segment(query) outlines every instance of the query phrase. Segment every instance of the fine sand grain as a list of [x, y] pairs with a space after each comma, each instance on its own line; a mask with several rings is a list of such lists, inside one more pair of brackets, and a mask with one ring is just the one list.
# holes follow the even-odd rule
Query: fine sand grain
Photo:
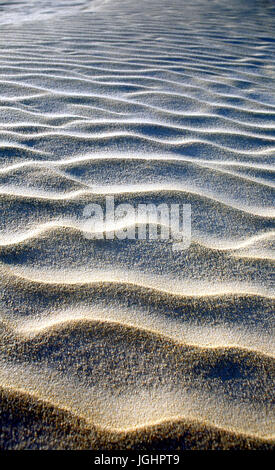
[[[269, 449], [275, 446], [274, 382], [275, 378], [274, 319], [274, 227], [275, 79], [275, 3], [270, 0], [29, 0], [0, 2], [0, 448], [5, 449]], [[90, 203], [105, 204], [106, 196], [113, 196], [118, 203], [191, 204], [192, 221], [191, 244], [187, 250], [174, 251], [170, 240], [104, 240], [83, 233], [83, 210]], [[108, 224], [105, 231], [131, 229], [133, 219]]]

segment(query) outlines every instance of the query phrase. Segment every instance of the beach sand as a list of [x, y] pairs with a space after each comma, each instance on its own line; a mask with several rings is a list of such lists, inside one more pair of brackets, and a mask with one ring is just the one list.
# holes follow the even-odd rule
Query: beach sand
[[[275, 449], [274, 381], [275, 377], [274, 318], [274, 234], [275, 68], [275, 4], [267, 0], [160, 0], [22, 1], [0, 2], [0, 392], [0, 449], [134, 449], [153, 450], [206, 449]], [[184, 249], [174, 249], [172, 239], [152, 240], [99, 237], [87, 228], [85, 210], [95, 203], [102, 207], [112, 195], [116, 204], [175, 204], [191, 206], [191, 244]], [[110, 222], [107, 232], [130, 229], [133, 219]]]

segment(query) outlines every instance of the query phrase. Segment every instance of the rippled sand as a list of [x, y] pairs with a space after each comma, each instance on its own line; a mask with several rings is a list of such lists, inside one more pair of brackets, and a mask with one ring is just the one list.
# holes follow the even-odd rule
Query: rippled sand
[[[29, 1], [0, 3], [0, 312], [1, 318], [0, 367], [1, 449], [38, 449], [203, 449], [274, 448], [274, 376], [274, 245], [275, 57], [275, 13], [273, 1], [138, 0]], [[114, 195], [116, 203], [192, 204], [192, 243], [188, 250], [173, 251], [171, 241], [121, 240], [92, 239], [83, 235], [83, 209], [92, 202], [104, 205], [106, 196]], [[131, 227], [131, 219], [121, 227]]]

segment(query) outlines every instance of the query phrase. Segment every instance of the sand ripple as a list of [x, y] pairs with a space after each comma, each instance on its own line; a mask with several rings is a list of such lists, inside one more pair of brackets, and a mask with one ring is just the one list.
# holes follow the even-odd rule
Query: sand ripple
[[[194, 0], [123, 0], [31, 1], [0, 3], [0, 212], [0, 342], [1, 448], [92, 448], [187, 449], [274, 448], [274, 279], [274, 182], [275, 116], [274, 5], [270, 2], [214, 1]], [[176, 253], [171, 248], [171, 241], [103, 240], [84, 236], [83, 210], [88, 203], [103, 203], [112, 194], [117, 203], [173, 203], [192, 204], [192, 239], [189, 249]], [[133, 223], [131, 219], [108, 224], [106, 231], [129, 229]]]

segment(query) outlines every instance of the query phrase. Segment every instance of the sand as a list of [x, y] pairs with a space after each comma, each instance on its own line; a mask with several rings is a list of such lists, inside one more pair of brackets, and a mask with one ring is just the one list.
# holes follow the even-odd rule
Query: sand
[[[269, 449], [275, 446], [274, 380], [275, 376], [274, 319], [274, 238], [275, 64], [275, 11], [273, 1], [212, 0], [131, 0], [29, 1], [0, 3], [0, 392], [0, 449], [143, 449], [147, 450], [212, 449]], [[174, 251], [172, 240], [100, 239], [92, 230], [85, 233], [85, 206], [96, 203], [102, 207], [111, 195], [117, 204], [190, 204], [192, 223], [190, 247]], [[109, 224], [106, 231], [130, 229], [134, 222], [131, 218]]]

